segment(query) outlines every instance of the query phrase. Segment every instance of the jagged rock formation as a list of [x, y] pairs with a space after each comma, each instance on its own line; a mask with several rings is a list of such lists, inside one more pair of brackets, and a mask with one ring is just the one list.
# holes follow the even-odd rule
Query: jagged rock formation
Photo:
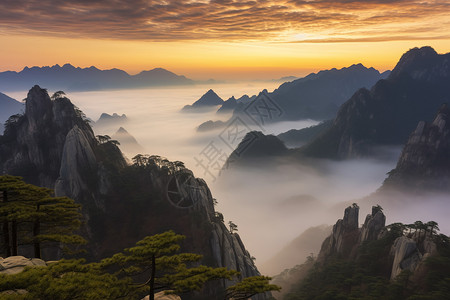
[[366, 241], [372, 241], [377, 239], [379, 234], [385, 226], [386, 218], [382, 211], [377, 205], [372, 208], [372, 213], [367, 215], [364, 223], [361, 229], [359, 241], [360, 243]]
[[[127, 165], [119, 149], [113, 141], [102, 141], [95, 138], [89, 123], [66, 97], [57, 97], [52, 101], [46, 91], [38, 86], [34, 86], [27, 95], [25, 114], [7, 126], [4, 136], [0, 136], [0, 167], [3, 173], [14, 175], [23, 176], [27, 182], [55, 189], [56, 195], [70, 197], [83, 205], [83, 214], [86, 226], [81, 232], [89, 242], [88, 252], [89, 258], [97, 259], [111, 255], [131, 246], [144, 237], [171, 229], [187, 237], [181, 251], [203, 254], [202, 264], [217, 267], [221, 266], [240, 271], [243, 277], [260, 275], [251, 257], [238, 235], [229, 232], [214, 210], [214, 202], [211, 193], [204, 180], [195, 178], [192, 173], [181, 164], [172, 163], [159, 157], [148, 157], [130, 166]], [[207, 285], [201, 294], [195, 294], [195, 299], [220, 299], [220, 294], [231, 282], [221, 281]]]
[[346, 208], [344, 214], [344, 219], [339, 219], [333, 227], [332, 233], [323, 243], [318, 258], [321, 260], [333, 254], [338, 254], [344, 256], [350, 256], [359, 238], [360, 231], [358, 226], [359, 208], [357, 205], [353, 205]]
[[121, 126], [124, 126], [128, 121], [128, 117], [124, 114], [120, 115], [116, 113], [111, 114], [111, 115], [107, 113], [102, 113], [98, 120], [94, 123], [93, 124], [93, 128], [97, 135], [98, 134], [103, 134], [111, 132], [117, 128]]
[[383, 189], [396, 188], [394, 187], [407, 188], [409, 191], [414, 190], [448, 190], [450, 185], [450, 110], [447, 105], [443, 105], [437, 114], [432, 123], [420, 122], [415, 130], [410, 136], [406, 144], [398, 161], [396, 168], [389, 173], [389, 177], [384, 182]]
[[5, 129], [4, 135], [0, 137], [0, 170], [4, 173], [23, 176], [28, 182], [42, 186], [53, 188], [56, 180], [59, 176], [64, 145], [68, 133], [76, 126], [82, 130], [91, 146], [96, 143], [92, 130], [80, 113], [67, 98], [63, 97], [52, 101], [45, 90], [35, 85], [29, 92], [26, 101], [25, 114], [12, 122]]
[[[324, 262], [330, 257], [336, 255], [343, 258], [350, 259], [356, 259], [358, 255], [358, 247], [362, 245], [366, 242], [375, 241], [383, 239], [391, 228], [385, 226], [385, 222], [386, 218], [379, 206], [373, 206], [371, 214], [367, 215], [364, 225], [358, 229], [358, 217], [359, 207], [355, 205], [346, 208], [343, 219], [338, 220], [334, 226], [332, 234], [323, 242], [321, 250], [318, 257], [319, 261]], [[389, 255], [383, 259], [392, 263], [390, 278], [394, 280], [404, 269], [413, 272], [423, 264], [425, 258], [436, 254], [437, 248], [430, 231], [417, 230], [415, 233], [410, 233], [404, 236], [402, 225], [398, 225], [401, 231], [398, 237], [393, 241]]]
[[358, 90], [349, 100], [342, 105], [331, 128], [308, 145], [299, 150], [301, 154], [316, 157], [339, 158], [353, 158], [376, 154], [376, 146], [385, 145], [401, 145], [406, 141], [409, 134], [420, 120], [431, 119], [435, 112], [443, 103], [450, 101], [450, 53], [439, 55], [430, 47], [413, 48], [404, 54], [388, 79], [378, 81], [371, 90], [363, 89]]
[[222, 105], [225, 101], [217, 95], [212, 89], [210, 89], [198, 100], [191, 105], [187, 105], [182, 109], [185, 110], [190, 110], [198, 108], [212, 107], [213, 106]]

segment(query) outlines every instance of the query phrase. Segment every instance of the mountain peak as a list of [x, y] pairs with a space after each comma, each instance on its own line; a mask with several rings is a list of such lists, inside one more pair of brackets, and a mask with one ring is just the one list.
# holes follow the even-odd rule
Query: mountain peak
[[117, 130], [116, 134], [129, 134], [127, 130], [122, 127], [121, 127]]
[[443, 66], [448, 70], [448, 63], [443, 62], [438, 58], [442, 55], [439, 55], [432, 47], [426, 46], [419, 48], [413, 48], [403, 54], [396, 66], [392, 72], [390, 78], [393, 78], [401, 76], [408, 75], [414, 79], [424, 79], [429, 81], [433, 79], [432, 72], [435, 72]]
[[213, 106], [220, 105], [224, 103], [224, 100], [217, 95], [212, 89], [209, 89], [203, 96], [192, 105], [193, 107], [204, 106]]

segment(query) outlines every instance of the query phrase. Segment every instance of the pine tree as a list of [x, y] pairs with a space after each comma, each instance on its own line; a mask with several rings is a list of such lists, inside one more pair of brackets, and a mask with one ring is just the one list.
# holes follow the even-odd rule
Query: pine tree
[[115, 254], [112, 258], [104, 259], [102, 262], [106, 268], [117, 268], [115, 274], [119, 277], [137, 277], [146, 278], [145, 282], [140, 283], [136, 283], [136, 289], [141, 290], [145, 290], [149, 296], [150, 300], [154, 300], [154, 296], [157, 291], [169, 290], [177, 294], [184, 293], [193, 290], [200, 290], [205, 283], [210, 280], [225, 278], [230, 279], [239, 272], [220, 268], [213, 268], [201, 265], [193, 267], [189, 267], [200, 260], [202, 256], [190, 253], [177, 253], [180, 248], [179, 243], [186, 237], [175, 234], [172, 230], [161, 234], [146, 237], [137, 243], [135, 247], [126, 249], [121, 253]]
[[227, 288], [227, 292], [226, 299], [245, 300], [250, 298], [258, 294], [273, 291], [280, 291], [281, 287], [269, 283], [272, 278], [265, 276], [254, 276], [245, 278], [240, 282], [234, 285]]
[[[39, 187], [23, 182], [22, 178], [8, 175], [0, 176], [0, 190], [3, 196], [0, 208], [0, 221], [2, 224], [2, 229], [4, 245], [6, 256], [14, 255], [18, 255], [18, 251], [19, 239], [21, 245], [34, 245], [34, 257], [41, 258], [41, 250], [43, 244], [56, 243], [64, 245], [73, 244], [83, 244], [86, 240], [73, 232], [81, 226], [81, 220], [80, 205], [76, 204], [72, 199], [65, 197], [52, 197], [52, 190], [45, 188]], [[19, 236], [19, 226], [23, 227]]]

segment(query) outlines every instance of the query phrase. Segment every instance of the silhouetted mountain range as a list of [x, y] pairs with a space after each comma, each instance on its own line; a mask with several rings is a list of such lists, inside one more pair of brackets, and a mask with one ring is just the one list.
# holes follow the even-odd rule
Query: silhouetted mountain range
[[[389, 71], [381, 73], [373, 68], [367, 68], [361, 64], [357, 64], [346, 68], [326, 70], [311, 74], [305, 77], [289, 82], [284, 83], [278, 88], [270, 93], [263, 91], [263, 94], [279, 107], [281, 112], [279, 117], [266, 120], [269, 122], [275, 122], [279, 121], [308, 119], [325, 120], [333, 118], [338, 110], [339, 106], [347, 100], [354, 92], [363, 87], [369, 88], [379, 80], [385, 78], [389, 75]], [[247, 108], [252, 105], [251, 102], [238, 104], [234, 111], [235, 115], [245, 116]], [[258, 97], [252, 99], [253, 102], [258, 102]]]
[[387, 80], [379, 80], [371, 90], [363, 89], [358, 90], [349, 100], [342, 105], [331, 128], [299, 151], [304, 155], [316, 157], [339, 158], [348, 158], [372, 155], [378, 145], [403, 145], [407, 140], [409, 135], [421, 120], [431, 120], [441, 105], [450, 100], [450, 53], [440, 55], [430, 47], [411, 49], [403, 55]]
[[101, 70], [93, 66], [86, 68], [75, 67], [70, 64], [66, 64], [62, 66], [56, 65], [51, 67], [47, 66], [43, 67], [25, 67], [21, 72], [8, 71], [0, 73], [0, 90], [7, 91], [27, 90], [31, 86], [37, 84], [54, 90], [77, 91], [113, 89], [134, 88], [139, 88], [157, 86], [184, 85], [189, 85], [194, 83], [194, 81], [161, 68], [157, 68], [147, 71], [143, 71], [136, 75], [130, 75], [124, 71], [119, 69]]

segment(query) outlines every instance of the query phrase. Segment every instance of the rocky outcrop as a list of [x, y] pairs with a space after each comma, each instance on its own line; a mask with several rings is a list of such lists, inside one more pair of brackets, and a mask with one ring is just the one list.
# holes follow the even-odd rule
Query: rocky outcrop
[[401, 230], [394, 235], [390, 243], [387, 238], [392, 227], [385, 225], [386, 218], [380, 206], [373, 206], [371, 214], [367, 215], [365, 222], [361, 228], [358, 228], [358, 214], [359, 208], [354, 205], [346, 208], [343, 219], [338, 220], [334, 226], [332, 234], [323, 242], [321, 250], [318, 257], [318, 262], [326, 262], [328, 258], [335, 256], [346, 259], [357, 260], [360, 254], [359, 249], [360, 245], [367, 245], [367, 242], [378, 242], [382, 239], [382, 243], [388, 242], [387, 246], [390, 247], [390, 253], [383, 258], [383, 261], [388, 262], [391, 271], [388, 275], [392, 279], [396, 278], [402, 271], [407, 270], [413, 272], [424, 265], [425, 258], [438, 253], [436, 244], [433, 235], [429, 233], [424, 233], [420, 230], [414, 233], [405, 235]]
[[443, 190], [448, 190], [450, 185], [450, 110], [447, 105], [443, 105], [437, 114], [432, 123], [420, 122], [415, 130], [410, 136], [406, 144], [398, 161], [396, 168], [389, 173], [389, 177], [385, 180], [383, 188], [402, 187], [406, 187], [410, 190], [430, 190], [434, 189]]
[[358, 240], [360, 231], [358, 225], [359, 212], [359, 208], [357, 205], [353, 205], [346, 208], [344, 212], [344, 219], [339, 219], [333, 227], [332, 233], [323, 243], [318, 257], [320, 261], [330, 256], [336, 254], [346, 257], [350, 256], [350, 255]]
[[58, 196], [67, 196], [73, 199], [81, 199], [86, 190], [88, 190], [88, 184], [84, 175], [88, 173], [97, 173], [97, 160], [93, 150], [84, 132], [76, 125], [75, 125], [67, 135], [63, 150], [61, 164], [60, 175], [55, 184], [55, 194]]
[[379, 234], [385, 227], [386, 218], [379, 206], [373, 206], [372, 209], [372, 213], [367, 215], [364, 223], [361, 229], [360, 238], [360, 243], [366, 241], [372, 241], [378, 239]]
[[415, 241], [411, 239], [404, 236], [401, 236], [395, 240], [391, 250], [391, 254], [394, 258], [393, 263], [391, 275], [391, 279], [393, 279], [397, 276], [404, 270], [408, 270], [414, 272], [417, 267], [420, 263], [422, 259], [422, 255], [419, 250]]
[[22, 272], [25, 267], [30, 266], [35, 266], [39, 267], [43, 266], [47, 266], [46, 262], [40, 259], [36, 258], [28, 258], [21, 256], [9, 256], [11, 257], [4, 258], [0, 258], [0, 274], [16, 274]]
[[340, 108], [332, 127], [300, 150], [303, 155], [316, 157], [339, 158], [352, 158], [368, 156], [375, 156], [377, 152], [377, 146], [400, 145], [406, 141], [410, 133], [421, 120], [431, 119], [442, 103], [450, 100], [450, 87], [448, 83], [450, 79], [450, 53], [439, 55], [429, 47], [424, 47], [419, 49], [415, 48], [404, 54], [388, 79], [379, 81], [370, 89], [360, 89], [347, 101]]
[[61, 96], [52, 101], [46, 91], [38, 86], [34, 86], [29, 92], [25, 102], [25, 114], [16, 119], [5, 128], [5, 133], [0, 139], [0, 169], [5, 173], [23, 176], [28, 182], [42, 186], [53, 188], [60, 171], [63, 149], [67, 135], [76, 124], [83, 132], [91, 145], [96, 143], [92, 130], [81, 114], [67, 98]]

